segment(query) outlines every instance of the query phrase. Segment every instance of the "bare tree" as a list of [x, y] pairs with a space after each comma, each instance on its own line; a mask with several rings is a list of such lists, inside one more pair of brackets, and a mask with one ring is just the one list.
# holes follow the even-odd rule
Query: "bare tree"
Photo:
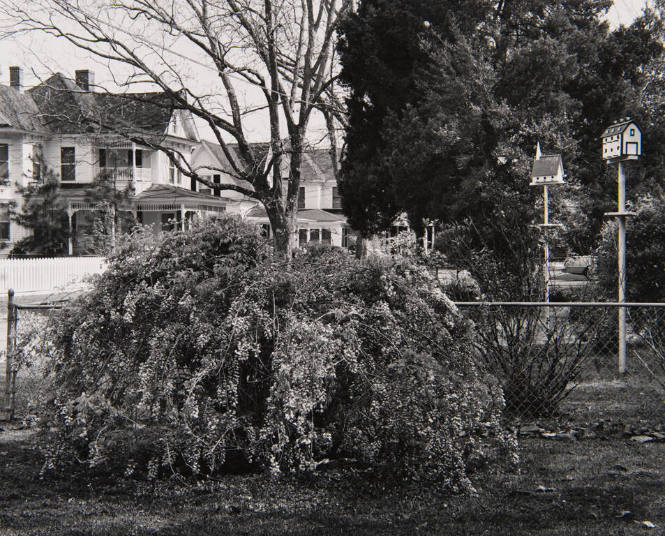
[[[45, 32], [63, 39], [109, 63], [110, 70], [124, 73], [120, 85], [149, 84], [162, 90], [177, 107], [188, 111], [209, 126], [228, 160], [230, 168], [217, 170], [233, 175], [235, 184], [224, 184], [221, 188], [239, 192], [262, 203], [273, 228], [276, 251], [289, 256], [294, 242], [302, 156], [307, 147], [308, 125], [316, 109], [324, 114], [329, 132], [333, 131], [333, 123], [342, 118], [334, 89], [337, 71], [335, 57], [335, 30], [339, 18], [352, 9], [353, 0], [35, 0], [27, 3], [22, 0], [0, 0], [0, 9], [13, 22], [9, 32]], [[133, 132], [126, 135], [134, 141], [165, 152], [182, 173], [212, 188], [218, 187], [179, 156], [177, 151], [155, 139]], [[259, 150], [248, 141], [248, 118], [264, 114], [270, 151]], [[203, 89], [192, 82], [192, 66], [209, 70], [215, 74], [215, 87]]]

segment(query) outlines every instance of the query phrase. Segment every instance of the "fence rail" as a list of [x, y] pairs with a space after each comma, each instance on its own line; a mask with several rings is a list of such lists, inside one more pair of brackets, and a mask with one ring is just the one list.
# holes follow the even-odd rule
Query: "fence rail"
[[57, 258], [4, 259], [0, 259], [0, 289], [14, 289], [18, 292], [51, 291], [74, 284], [79, 284], [90, 275], [102, 273], [107, 265], [104, 257], [59, 257]]

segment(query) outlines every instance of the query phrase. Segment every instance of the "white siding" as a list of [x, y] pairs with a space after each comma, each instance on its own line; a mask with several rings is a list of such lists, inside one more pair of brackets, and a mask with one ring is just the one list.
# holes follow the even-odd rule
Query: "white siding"
[[74, 137], [64, 137], [53, 139], [43, 144], [43, 155], [47, 166], [51, 170], [59, 177], [61, 173], [61, 147], [74, 147], [75, 151], [76, 164], [75, 173], [75, 183], [90, 183], [94, 181], [95, 177], [97, 156], [91, 144], [86, 140], [78, 140]]

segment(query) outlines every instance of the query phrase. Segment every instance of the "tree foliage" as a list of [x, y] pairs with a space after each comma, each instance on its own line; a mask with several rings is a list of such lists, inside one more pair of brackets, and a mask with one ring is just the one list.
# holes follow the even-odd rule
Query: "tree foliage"
[[88, 217], [87, 225], [80, 223], [76, 240], [77, 247], [80, 253], [102, 255], [106, 255], [114, 251], [119, 237], [123, 233], [129, 233], [137, 223], [132, 210], [132, 198], [134, 194], [131, 184], [124, 188], [119, 188], [114, 178], [113, 173], [109, 174], [102, 173], [96, 177], [94, 182], [85, 190], [85, 201], [94, 208], [94, 210], [78, 213]]
[[[662, 302], [665, 298], [665, 192], [660, 188], [654, 192], [640, 197], [631, 209], [637, 214], [627, 220], [626, 231], [627, 236], [626, 255], [626, 301], [641, 302]], [[618, 282], [617, 277], [617, 227], [615, 222], [608, 222], [602, 229], [600, 245], [597, 250], [597, 274], [599, 283], [604, 295], [612, 300], [616, 299]]]
[[24, 199], [19, 212], [12, 215], [14, 221], [32, 233], [15, 243], [10, 253], [12, 255], [64, 256], [68, 254], [68, 242], [70, 235], [67, 202], [60, 193], [59, 182], [53, 171], [42, 165], [43, 175], [43, 182], [32, 182], [28, 186], [18, 189]]
[[257, 231], [233, 219], [223, 219], [187, 232], [168, 233], [159, 240], [139, 234], [110, 260], [110, 269], [96, 281], [93, 291], [63, 311], [54, 324], [54, 379], [57, 396], [47, 408], [46, 427], [52, 429], [46, 443], [51, 465], [70, 457], [94, 465], [153, 476], [172, 471], [201, 475], [245, 468], [279, 471], [310, 471], [334, 457], [346, 457], [386, 474], [439, 481], [451, 487], [469, 487], [468, 466], [511, 449], [511, 440], [499, 426], [503, 401], [498, 383], [472, 365], [471, 325], [461, 317], [426, 270], [406, 260], [362, 263], [337, 250], [313, 249], [286, 264], [269, 259]]
[[[617, 118], [630, 115], [640, 123], [650, 147], [636, 169], [634, 186], [660, 174], [662, 119], [646, 104], [645, 91], [658, 93], [653, 62], [660, 58], [662, 25], [658, 13], [647, 12], [630, 26], [611, 29], [603, 17], [612, 2], [591, 0], [506, 2], [428, 3], [404, 0], [383, 11], [381, 0], [366, 0], [343, 27], [342, 74], [350, 89], [350, 122], [342, 171], [343, 206], [353, 225], [368, 232], [385, 229], [399, 212], [407, 212], [411, 224], [418, 230], [424, 217], [448, 223], [470, 218], [481, 233], [489, 233], [504, 209], [519, 210], [517, 233], [524, 233], [528, 225], [538, 222], [536, 208], [541, 190], [528, 187], [530, 167], [538, 141], [546, 152], [562, 153], [571, 188], [555, 193], [551, 201], [553, 216], [569, 226], [570, 244], [588, 252], [614, 191], [615, 176], [602, 162], [598, 138], [603, 129]], [[587, 218], [574, 217], [581, 211]], [[363, 43], [376, 44], [361, 49]]]

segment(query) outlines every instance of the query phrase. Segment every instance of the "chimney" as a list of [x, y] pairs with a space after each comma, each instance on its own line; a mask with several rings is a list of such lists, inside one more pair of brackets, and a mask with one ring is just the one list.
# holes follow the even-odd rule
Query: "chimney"
[[82, 90], [87, 92], [91, 91], [91, 87], [94, 86], [94, 76], [92, 72], [87, 69], [82, 70], [75, 70], [75, 82]]
[[20, 90], [21, 85], [20, 80], [21, 69], [17, 66], [10, 66], [9, 71], [10, 87]]

